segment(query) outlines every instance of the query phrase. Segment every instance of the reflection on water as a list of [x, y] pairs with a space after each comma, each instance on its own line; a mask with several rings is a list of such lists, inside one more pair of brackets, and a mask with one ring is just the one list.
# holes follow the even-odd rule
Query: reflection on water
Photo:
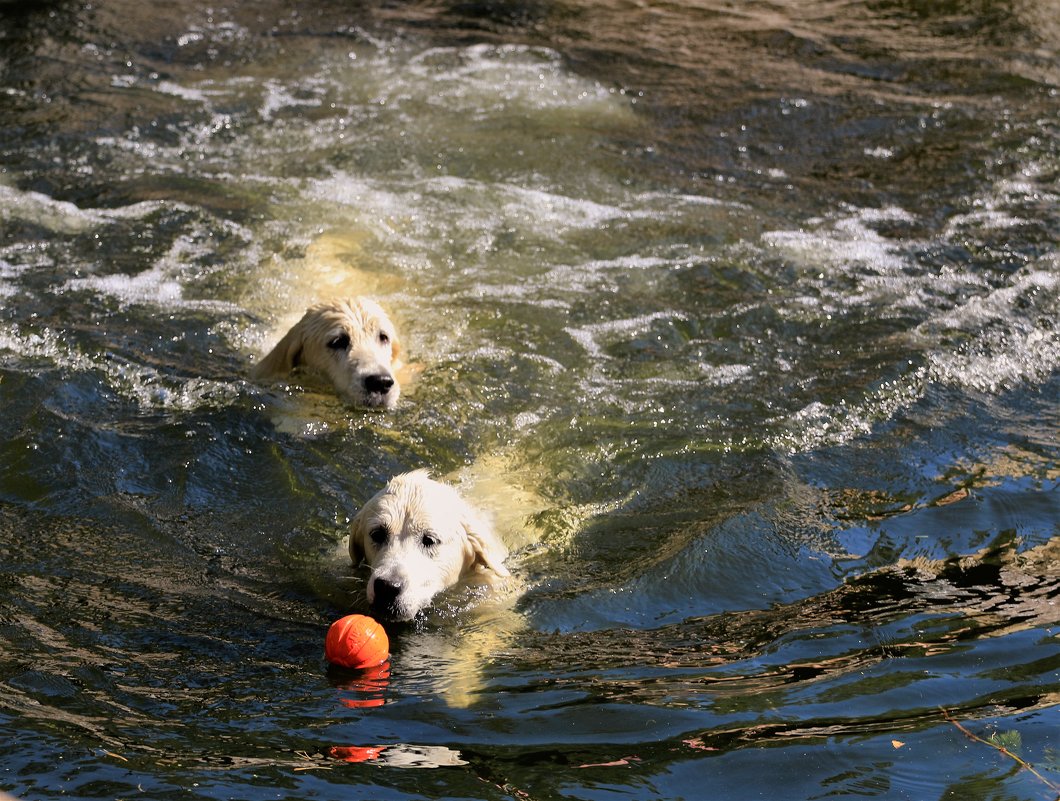
[[[22, 797], [226, 796], [503, 797], [701, 797], [708, 782], [718, 797], [1056, 797], [1058, 358], [1057, 19], [1045, 3], [445, 4], [366, 5], [56, 3], [0, 3], [0, 727], [8, 743], [0, 786]], [[363, 599], [364, 579], [344, 562], [341, 538], [352, 513], [394, 473], [427, 465], [489, 509], [514, 548], [514, 581], [493, 595], [459, 587], [421, 622], [392, 630], [388, 675], [334, 676], [322, 664], [323, 635], [329, 620]], [[314, 385], [255, 386], [247, 368], [319, 296], [360, 292], [376, 296], [396, 319], [420, 376], [393, 414], [353, 411]]]

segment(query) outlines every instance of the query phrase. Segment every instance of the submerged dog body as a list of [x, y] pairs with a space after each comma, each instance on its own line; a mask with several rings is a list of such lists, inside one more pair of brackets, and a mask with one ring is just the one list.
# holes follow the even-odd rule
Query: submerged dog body
[[309, 308], [304, 315], [253, 369], [251, 376], [257, 380], [271, 380], [285, 376], [298, 367], [305, 367], [326, 377], [345, 398], [359, 406], [373, 408], [394, 408], [401, 391], [395, 375], [399, 365], [400, 348], [394, 325], [381, 307], [370, 299], [358, 297], [347, 300], [320, 303]]
[[366, 591], [372, 611], [391, 620], [409, 620], [426, 607], [438, 593], [481, 568], [501, 577], [510, 575], [503, 562], [508, 552], [483, 516], [469, 505], [452, 487], [431, 479], [426, 471], [420, 470], [396, 476], [358, 512], [351, 525], [350, 554], [355, 565], [365, 560], [372, 568]]

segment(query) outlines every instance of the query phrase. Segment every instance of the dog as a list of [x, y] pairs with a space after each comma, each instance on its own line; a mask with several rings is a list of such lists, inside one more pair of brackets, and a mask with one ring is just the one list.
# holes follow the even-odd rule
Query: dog
[[371, 569], [367, 584], [367, 600], [374, 614], [391, 621], [410, 621], [426, 609], [440, 592], [477, 573], [492, 577], [508, 577], [510, 573], [504, 563], [509, 553], [483, 514], [474, 508], [451, 486], [432, 479], [425, 469], [397, 475], [357, 513], [351, 523], [349, 553], [355, 567], [365, 560]]
[[343, 397], [355, 405], [366, 408], [393, 409], [397, 403], [401, 389], [396, 376], [400, 361], [401, 348], [395, 327], [383, 309], [373, 300], [361, 296], [346, 300], [323, 302], [310, 307], [304, 315], [252, 370], [251, 377], [260, 381], [274, 380], [288, 375], [297, 368], [304, 368], [326, 377]]

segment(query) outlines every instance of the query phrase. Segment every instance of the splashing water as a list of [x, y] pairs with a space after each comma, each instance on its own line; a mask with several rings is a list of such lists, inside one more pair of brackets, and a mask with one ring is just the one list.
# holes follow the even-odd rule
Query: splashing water
[[[1029, 4], [747, 6], [409, 4], [360, 10], [258, 3], [207, 9], [180, 0], [163, 8], [122, 3], [0, 10], [0, 626], [0, 727], [9, 746], [1, 787], [21, 797], [239, 797], [347, 795], [370, 797], [700, 797], [709, 784], [718, 796], [1044, 797], [1055, 780], [1058, 322], [1055, 23]], [[395, 472], [428, 466], [488, 510], [514, 550], [510, 583], [455, 588], [422, 621], [392, 630], [390, 672], [369, 677], [328, 674], [321, 658], [326, 623], [364, 600], [364, 575], [348, 565], [343, 537], [354, 511]], [[303, 375], [270, 387], [248, 381], [249, 366], [319, 297], [368, 293], [391, 311], [419, 376], [392, 414], [353, 410]], [[979, 734], [1019, 732], [1020, 755], [1043, 779], [962, 734], [952, 720]]]

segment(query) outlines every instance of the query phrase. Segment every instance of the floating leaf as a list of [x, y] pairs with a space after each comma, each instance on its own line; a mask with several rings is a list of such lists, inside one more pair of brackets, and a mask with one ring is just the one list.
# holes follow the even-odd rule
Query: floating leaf
[[631, 765], [631, 763], [640, 761], [639, 757], [635, 756], [628, 756], [613, 761], [598, 763], [588, 763], [575, 766], [580, 769], [585, 768], [612, 767]]

